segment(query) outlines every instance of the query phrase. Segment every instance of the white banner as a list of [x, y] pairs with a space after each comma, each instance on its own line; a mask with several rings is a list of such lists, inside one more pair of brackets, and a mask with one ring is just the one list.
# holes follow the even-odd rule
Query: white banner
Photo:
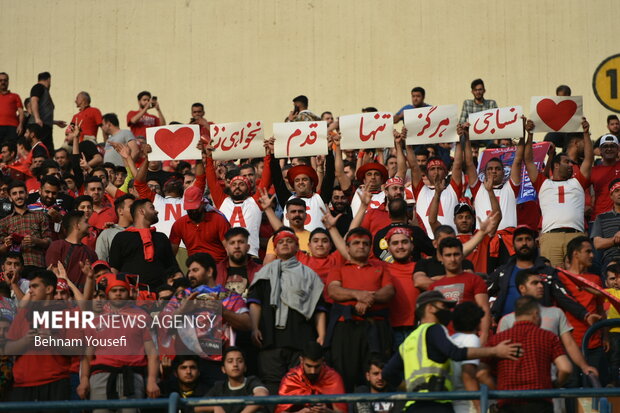
[[274, 147], [274, 154], [276, 158], [303, 157], [308, 156], [325, 155], [328, 153], [327, 136], [327, 123], [324, 121], [314, 121], [310, 122], [297, 122], [273, 123], [273, 131], [275, 140]]
[[200, 139], [200, 132], [199, 125], [168, 125], [166, 126], [154, 127], [146, 128], [146, 141], [151, 147], [152, 151], [149, 155], [149, 161], [181, 160], [196, 160], [202, 158], [201, 151], [196, 147]]
[[341, 149], [346, 150], [394, 147], [393, 126], [393, 114], [386, 112], [371, 112], [358, 114], [342, 116], [338, 119], [341, 133]]
[[261, 158], [265, 156], [264, 141], [264, 133], [261, 121], [249, 121], [245, 122], [241, 122], [218, 124], [214, 124], [210, 126], [211, 145], [215, 148], [212, 154], [214, 160], [234, 160], [244, 158]]
[[470, 122], [469, 133], [470, 140], [510, 139], [515, 138], [519, 138], [523, 136], [523, 122], [521, 118], [523, 114], [521, 105], [508, 107], [498, 108], [470, 114], [468, 122]]
[[455, 142], [459, 140], [456, 128], [458, 121], [457, 105], [443, 105], [439, 106], [433, 106], [404, 110], [404, 123], [407, 130], [407, 145], [429, 144]]
[[583, 130], [581, 126], [583, 114], [583, 104], [581, 96], [568, 97], [558, 96], [551, 96], [547, 97], [539, 96], [535, 96], [531, 98], [530, 115], [530, 119], [534, 122], [535, 126], [534, 132], [582, 132]]

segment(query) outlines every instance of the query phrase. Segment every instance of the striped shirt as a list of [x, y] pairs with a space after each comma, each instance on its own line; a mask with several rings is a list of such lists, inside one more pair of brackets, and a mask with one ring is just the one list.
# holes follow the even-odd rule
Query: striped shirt
[[[613, 238], [616, 233], [620, 230], [620, 213], [618, 213], [612, 209], [612, 210], [598, 215], [593, 225], [591, 237], [593, 238], [597, 237], [604, 238]], [[620, 259], [620, 248], [616, 245], [603, 250], [603, 262], [608, 263], [613, 260]]]

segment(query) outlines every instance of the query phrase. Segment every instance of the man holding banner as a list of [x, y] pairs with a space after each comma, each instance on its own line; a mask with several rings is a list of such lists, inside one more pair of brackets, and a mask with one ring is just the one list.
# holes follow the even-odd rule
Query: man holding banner
[[533, 159], [532, 144], [533, 140], [534, 122], [529, 119], [526, 124], [526, 129], [528, 133], [524, 157], [528, 174], [538, 194], [542, 216], [542, 234], [540, 238], [540, 249], [541, 255], [547, 257], [553, 266], [559, 266], [563, 263], [567, 245], [573, 238], [584, 235], [585, 189], [589, 187], [589, 181], [593, 160], [593, 147], [589, 131], [589, 124], [584, 117], [582, 123], [584, 138], [584, 160], [573, 178], [573, 169], [566, 153], [560, 153], [551, 160], [551, 165], [553, 178], [549, 179], [544, 175], [539, 173]]
[[[448, 167], [440, 158], [430, 158], [427, 164], [427, 175], [430, 185], [425, 184], [423, 179], [423, 173], [418, 164], [416, 159], [414, 150], [412, 146], [408, 146], [407, 151], [407, 159], [411, 171], [412, 183], [412, 187], [416, 203], [416, 209], [423, 222], [429, 236], [432, 240], [434, 237], [428, 218], [429, 208], [435, 193], [435, 185], [442, 181], [446, 180], [448, 173]], [[438, 220], [441, 225], [448, 225], [454, 228], [454, 211], [462, 194], [462, 164], [463, 152], [460, 144], [457, 144], [455, 151], [454, 160], [448, 186], [441, 196], [438, 214]], [[404, 127], [402, 133], [407, 137], [407, 131]]]

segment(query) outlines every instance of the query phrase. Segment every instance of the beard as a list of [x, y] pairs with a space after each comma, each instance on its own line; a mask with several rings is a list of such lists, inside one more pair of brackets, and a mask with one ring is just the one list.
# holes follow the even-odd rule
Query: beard
[[248, 195], [246, 192], [242, 192], [240, 193], [231, 193], [230, 196], [233, 201], [243, 201], [243, 200], [247, 199]]
[[242, 265], [246, 263], [246, 254], [236, 255], [238, 254], [233, 254], [229, 256], [229, 257], [232, 262], [238, 265]]
[[196, 222], [201, 221], [202, 217], [202, 211], [201, 209], [198, 209], [194, 210], [189, 210], [188, 209], [187, 214], [191, 220]]
[[515, 251], [515, 256], [516, 254], [517, 259], [525, 261], [533, 261], [538, 255], [538, 249], [537, 247], [533, 247], [533, 248], [525, 250], [523, 248], [519, 250]]

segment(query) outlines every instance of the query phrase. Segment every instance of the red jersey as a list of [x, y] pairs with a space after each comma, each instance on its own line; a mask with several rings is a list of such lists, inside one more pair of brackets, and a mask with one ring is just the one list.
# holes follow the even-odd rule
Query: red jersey
[[135, 123], [131, 123], [131, 119], [141, 111], [136, 110], [128, 112], [127, 117], [127, 123], [132, 133], [136, 137], [146, 137], [146, 128], [160, 126], [161, 122], [159, 118], [153, 115], [146, 113]]
[[[599, 313], [598, 309], [602, 307], [602, 303], [598, 297], [579, 287], [567, 276], [562, 271], [558, 271], [559, 277], [568, 291], [576, 301], [584, 307], [591, 313]], [[577, 319], [571, 312], [566, 312], [567, 319], [573, 327], [572, 334], [576, 342], [581, 345], [583, 337], [590, 325], [584, 320]], [[589, 342], [588, 348], [592, 349], [602, 345], [602, 341], [601, 330], [598, 330], [592, 337]], [[601, 279], [598, 275], [590, 274], [579, 274], [580, 276], [597, 285], [602, 287], [602, 283]]]
[[5, 94], [0, 94], [0, 126], [12, 126], [17, 127], [19, 124], [19, 119], [17, 114], [17, 110], [23, 107], [20, 96], [14, 93], [9, 92]]
[[[327, 281], [327, 286], [335, 281], [339, 281], [344, 288], [367, 291], [376, 291], [383, 287], [392, 284], [392, 277], [384, 262], [373, 259], [361, 266], [346, 260], [341, 266], [337, 267], [330, 272]], [[369, 311], [373, 311], [385, 309], [388, 305], [375, 303]], [[353, 306], [357, 303], [354, 301], [341, 302], [340, 305], [346, 305]]]
[[81, 121], [81, 130], [79, 138], [79, 141], [82, 142], [85, 136], [91, 136], [96, 137], [97, 135], [98, 128], [102, 123], [102, 115], [99, 109], [88, 106], [81, 111], [76, 114], [72, 117], [71, 123], [75, 124], [79, 124]]
[[[92, 367], [99, 364], [112, 367], [135, 366], [143, 367], [147, 365], [147, 358], [144, 347], [144, 343], [148, 341], [153, 341], [149, 328], [151, 324], [151, 317], [142, 309], [136, 306], [129, 305], [120, 309], [112, 315], [104, 306], [104, 313], [95, 318], [93, 322], [95, 329], [87, 329], [89, 335], [100, 340], [113, 339], [119, 338], [119, 328], [106, 328], [106, 325], [113, 326], [112, 317], [133, 317], [145, 324], [147, 328], [142, 328], [142, 326], [137, 320], [132, 328], [128, 322], [127, 323], [121, 334], [126, 338], [126, 344], [112, 347], [113, 348], [97, 347], [94, 350], [95, 359], [91, 362]], [[101, 321], [102, 318], [108, 318], [107, 324]], [[96, 366], [92, 371], [96, 373]]]
[[413, 275], [415, 265], [414, 261], [403, 264], [394, 262], [387, 265], [392, 276], [392, 280], [396, 293], [390, 304], [390, 324], [392, 327], [413, 326], [414, 322], [415, 304], [420, 293], [419, 289], [414, 286]]
[[593, 167], [591, 173], [590, 180], [594, 189], [595, 199], [593, 211], [589, 221], [594, 221], [599, 214], [609, 211], [613, 208], [613, 203], [611, 200], [608, 187], [610, 182], [615, 179], [620, 177], [620, 160], [613, 165], [609, 166], [599, 165]]
[[[26, 387], [39, 386], [64, 379], [69, 378], [71, 365], [71, 357], [57, 354], [51, 354], [40, 351], [30, 350], [23, 355], [17, 356], [13, 367], [14, 387]], [[17, 314], [6, 337], [10, 340], [17, 340], [25, 336], [31, 327], [31, 322], [27, 318], [28, 311], [21, 309]], [[65, 330], [63, 329], [54, 334], [54, 338], [68, 338]]]
[[172, 226], [169, 239], [172, 245], [179, 245], [182, 240], [187, 248], [188, 255], [192, 255], [198, 252], [207, 252], [219, 263], [228, 257], [223, 245], [224, 236], [231, 226], [225, 217], [218, 212], [210, 211], [204, 213], [203, 219], [200, 223], [196, 224], [186, 215], [177, 220]]
[[432, 283], [428, 289], [441, 291], [447, 300], [455, 301], [459, 304], [463, 302], [475, 302], [475, 296], [479, 294], [487, 294], [487, 287], [485, 282], [480, 276], [470, 273], [465, 272], [455, 276], [446, 276]]
[[[489, 245], [490, 246], [491, 239], [487, 234], [483, 239], [476, 247], [466, 258], [473, 263], [475, 272], [482, 273], [487, 273], [488, 271]], [[464, 244], [472, 238], [474, 234], [458, 234], [457, 238]]]
[[97, 212], [95, 210], [88, 221], [90, 225], [100, 230], [106, 229], [105, 224], [110, 222], [117, 223], [118, 219], [114, 206], [106, 199], [103, 209]]

